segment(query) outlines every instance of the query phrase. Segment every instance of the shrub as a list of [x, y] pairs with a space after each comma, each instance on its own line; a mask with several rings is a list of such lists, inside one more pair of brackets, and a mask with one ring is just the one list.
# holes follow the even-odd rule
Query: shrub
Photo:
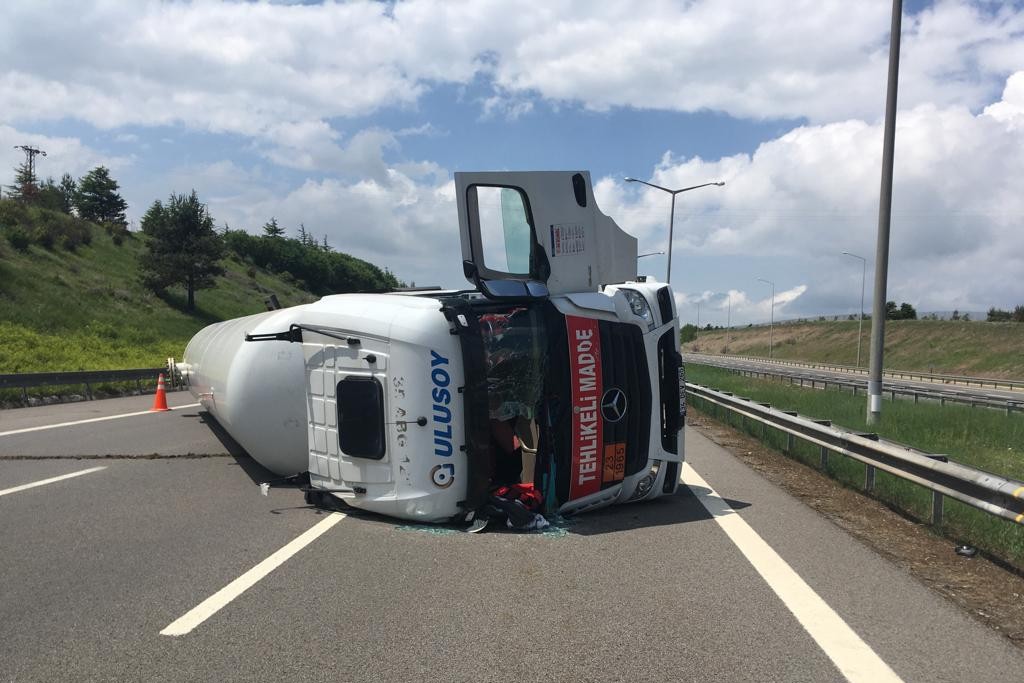
[[31, 243], [31, 236], [22, 228], [19, 226], [10, 228], [5, 231], [7, 240], [14, 249], [23, 252], [27, 251]]
[[28, 215], [25, 205], [19, 202], [12, 200], [0, 200], [0, 226], [14, 227], [28, 223]]

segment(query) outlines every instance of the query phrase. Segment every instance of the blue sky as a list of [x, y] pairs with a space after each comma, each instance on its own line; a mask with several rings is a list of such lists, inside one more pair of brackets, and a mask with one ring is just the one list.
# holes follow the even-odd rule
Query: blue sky
[[[684, 319], [694, 319], [700, 301], [702, 322], [724, 323], [729, 301], [734, 324], [767, 320], [771, 293], [759, 276], [776, 282], [776, 319], [853, 312], [859, 305], [860, 265], [841, 251], [874, 258], [890, 6], [889, 2], [715, 0], [646, 3], [642, 10], [619, 2], [412, 2], [319, 4], [182, 2], [8, 3], [0, 23], [0, 174], [20, 161], [13, 145], [33, 143], [47, 150], [40, 173], [80, 175], [99, 163], [111, 167], [136, 221], [153, 200], [195, 188], [219, 222], [256, 232], [272, 216], [294, 233], [300, 222], [336, 248], [388, 267], [407, 282], [462, 286], [451, 173], [462, 170], [590, 169], [602, 209], [639, 239], [641, 252], [667, 250], [668, 196], [621, 180], [626, 174], [675, 188], [721, 179], [728, 184], [679, 196], [672, 278]], [[980, 310], [1024, 304], [1024, 192], [1024, 10], [1019, 3], [950, 1], [905, 3], [889, 297], [926, 310]], [[641, 260], [641, 270], [665, 278], [665, 257]]]

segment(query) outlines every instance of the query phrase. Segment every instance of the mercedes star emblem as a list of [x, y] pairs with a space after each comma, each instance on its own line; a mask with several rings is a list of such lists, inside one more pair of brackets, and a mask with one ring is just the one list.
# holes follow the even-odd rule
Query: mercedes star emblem
[[625, 415], [627, 411], [627, 400], [623, 391], [618, 388], [613, 388], [606, 391], [603, 396], [601, 405], [602, 415], [606, 421], [614, 423], [622, 419]]

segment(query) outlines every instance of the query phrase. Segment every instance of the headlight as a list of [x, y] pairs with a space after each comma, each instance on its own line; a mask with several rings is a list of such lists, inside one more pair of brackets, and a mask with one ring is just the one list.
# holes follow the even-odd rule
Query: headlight
[[647, 323], [647, 327], [649, 331], [654, 329], [655, 323], [650, 307], [645, 297], [635, 290], [624, 289], [620, 290], [625, 296], [634, 315], [642, 319]]
[[656, 481], [660, 467], [661, 461], [655, 460], [651, 468], [645, 476], [638, 482], [635, 490], [627, 502], [637, 500], [646, 497], [650, 492]]

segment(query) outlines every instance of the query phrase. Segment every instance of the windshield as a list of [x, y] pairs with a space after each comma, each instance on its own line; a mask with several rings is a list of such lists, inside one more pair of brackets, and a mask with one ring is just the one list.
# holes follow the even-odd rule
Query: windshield
[[536, 309], [518, 307], [504, 312], [486, 313], [480, 317], [480, 327], [484, 350], [489, 419], [504, 421], [519, 417], [529, 420], [534, 419], [537, 405], [541, 398], [547, 362], [547, 341], [541, 315]]

